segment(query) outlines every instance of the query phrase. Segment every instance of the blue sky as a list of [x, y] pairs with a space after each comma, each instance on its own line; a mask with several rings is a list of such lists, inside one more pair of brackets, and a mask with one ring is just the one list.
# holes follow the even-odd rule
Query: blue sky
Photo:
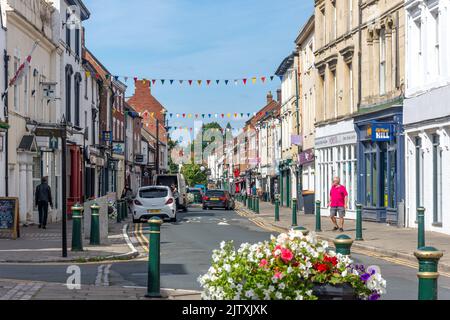
[[[93, 52], [114, 75], [126, 75], [149, 79], [153, 78], [206, 80], [246, 78], [268, 76], [273, 74], [283, 59], [294, 50], [294, 41], [300, 29], [313, 12], [313, 0], [106, 0], [84, 0], [91, 13], [91, 18], [85, 23], [88, 48]], [[234, 86], [233, 80], [227, 87], [223, 84], [218, 86], [214, 83], [210, 86], [167, 84], [154, 86], [151, 93], [172, 113], [254, 113], [265, 105], [267, 92], [272, 91], [274, 96], [280, 84], [279, 79], [264, 85], [260, 83]], [[194, 119], [179, 120], [173, 119], [170, 124], [174, 126], [192, 127]], [[230, 120], [234, 128], [242, 128], [242, 121]], [[134, 92], [132, 77], [128, 82], [129, 87], [128, 96]]]

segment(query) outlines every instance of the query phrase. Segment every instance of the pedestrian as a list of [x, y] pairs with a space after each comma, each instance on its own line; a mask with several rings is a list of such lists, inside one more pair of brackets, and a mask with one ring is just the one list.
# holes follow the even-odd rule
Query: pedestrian
[[[348, 207], [348, 193], [345, 186], [341, 185], [339, 176], [333, 179], [333, 184], [331, 188], [330, 195], [330, 201], [329, 203], [331, 219], [334, 225], [333, 231], [337, 231], [344, 232], [344, 227], [346, 211]], [[339, 220], [340, 224], [338, 224], [337, 219], [338, 214], [339, 216]]]
[[53, 204], [50, 185], [49, 187], [48, 182], [48, 177], [42, 177], [41, 184], [36, 187], [35, 196], [35, 206], [38, 207], [39, 217], [39, 228], [47, 229], [46, 228], [48, 217], [48, 210], [49, 204], [53, 210]]
[[133, 197], [133, 193], [132, 189], [128, 186], [130, 185], [126, 185], [122, 193], [122, 194], [121, 198], [127, 200], [132, 198]]

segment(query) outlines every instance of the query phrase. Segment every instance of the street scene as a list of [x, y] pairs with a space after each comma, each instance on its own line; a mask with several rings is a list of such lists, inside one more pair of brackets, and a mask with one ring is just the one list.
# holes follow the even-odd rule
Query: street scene
[[183, 316], [202, 315], [192, 307], [207, 301], [252, 301], [353, 300], [450, 300], [450, 216], [445, 209], [450, 206], [450, 1], [282, 0], [217, 1], [203, 4], [186, 1], [26, 0], [2, 0], [1, 7], [0, 47], [3, 57], [0, 72], [1, 105], [0, 112], [0, 301], [59, 300], [81, 301], [104, 300], [179, 301]]

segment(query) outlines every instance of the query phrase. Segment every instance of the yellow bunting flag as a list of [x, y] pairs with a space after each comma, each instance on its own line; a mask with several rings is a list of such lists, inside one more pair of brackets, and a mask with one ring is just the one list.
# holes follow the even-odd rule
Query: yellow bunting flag
[[255, 84], [256, 84], [257, 78], [255, 77], [252, 78], [252, 83]]

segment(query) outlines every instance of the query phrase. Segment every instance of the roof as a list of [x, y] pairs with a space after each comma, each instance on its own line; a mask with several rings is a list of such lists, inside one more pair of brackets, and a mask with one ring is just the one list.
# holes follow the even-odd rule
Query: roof
[[81, 20], [84, 21], [90, 18], [91, 13], [90, 12], [85, 5], [82, 0], [66, 0], [69, 5], [71, 5], [76, 6], [80, 8]]
[[90, 50], [85, 47], [83, 51], [83, 59], [91, 64], [91, 65], [95, 70], [96, 73], [104, 80], [106, 80], [106, 75], [110, 76], [111, 74], [105, 66], [95, 57]]
[[36, 152], [37, 150], [37, 146], [36, 139], [34, 135], [24, 135], [17, 149], [18, 151], [29, 152]]
[[313, 32], [315, 24], [315, 15], [313, 14], [303, 26], [300, 30], [299, 34], [294, 42], [298, 45], [299, 45], [306, 40], [308, 36]]
[[276, 75], [280, 77], [286, 74], [287, 70], [290, 68], [291, 68], [294, 63], [295, 59], [295, 53], [291, 53], [288, 57], [286, 57], [280, 65], [275, 73]]

